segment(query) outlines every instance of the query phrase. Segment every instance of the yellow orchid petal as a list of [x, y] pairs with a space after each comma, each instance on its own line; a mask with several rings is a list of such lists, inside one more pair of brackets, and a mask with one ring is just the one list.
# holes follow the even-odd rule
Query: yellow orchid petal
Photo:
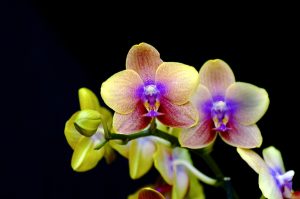
[[136, 71], [140, 76], [144, 82], [153, 81], [155, 77], [155, 73], [158, 67], [162, 62], [159, 52], [152, 46], [146, 43], [140, 43], [140, 44], [132, 46], [127, 55], [126, 62], [126, 69], [130, 69]]
[[265, 113], [269, 105], [269, 101], [268, 94], [265, 89], [260, 88], [255, 86], [251, 84], [240, 82], [236, 82], [229, 87], [226, 92], [226, 101], [232, 102], [234, 107], [234, 118], [239, 122], [244, 125], [248, 125], [255, 124]]
[[185, 169], [182, 165], [179, 165], [174, 167], [174, 182], [175, 180], [172, 190], [172, 199], [183, 199], [186, 194], [188, 190], [189, 184], [189, 178], [187, 173]]
[[71, 162], [71, 165], [74, 170], [78, 172], [82, 172], [87, 171], [95, 167], [99, 161], [100, 161], [103, 156], [105, 151], [103, 146], [102, 148], [98, 150], [93, 150], [96, 145], [97, 141], [94, 140], [93, 137], [89, 138], [90, 137], [82, 137], [77, 144], [74, 151]]
[[74, 150], [76, 145], [79, 140], [79, 139], [83, 137], [76, 129], [74, 125], [75, 120], [79, 112], [77, 112], [73, 114], [70, 119], [66, 122], [64, 132], [66, 139], [71, 148]]
[[243, 160], [257, 173], [259, 173], [261, 169], [267, 169], [267, 166], [262, 158], [255, 152], [253, 150], [241, 148], [237, 148], [237, 151]]
[[200, 84], [202, 84], [208, 88], [211, 93], [213, 97], [220, 96], [224, 96], [226, 90], [231, 84], [235, 82], [235, 78], [233, 73], [229, 65], [222, 60], [218, 59], [213, 59], [215, 60], [209, 60], [206, 62], [204, 64], [201, 68], [199, 72], [200, 80]]
[[108, 128], [111, 129], [112, 127], [112, 113], [110, 111], [103, 107], [99, 107], [98, 110], [101, 115], [101, 119], [104, 120], [101, 122], [106, 121]]
[[194, 199], [194, 198], [201, 199], [205, 199], [205, 195], [204, 193], [203, 186], [201, 185], [196, 177], [190, 174], [189, 177], [189, 189], [187, 194], [187, 198]]
[[115, 111], [122, 114], [126, 114], [131, 113], [134, 109], [137, 103], [140, 99], [137, 95], [137, 91], [140, 86], [143, 85], [143, 82], [139, 75], [133, 70], [125, 70], [115, 74], [108, 79], [102, 83], [101, 90], [101, 95], [105, 103], [111, 108]]
[[122, 141], [118, 140], [110, 140], [109, 143], [111, 147], [115, 150], [121, 155], [126, 158], [130, 157], [129, 156], [129, 149], [130, 143], [124, 144], [123, 145]]
[[283, 160], [281, 154], [281, 152], [274, 147], [272, 146], [269, 147], [264, 149], [263, 148], [262, 154], [263, 152], [263, 157], [265, 161], [269, 168], [275, 169], [276, 167], [276, 171], [278, 169], [280, 169], [282, 174], [283, 172], [284, 174], [285, 170]]
[[207, 117], [207, 113], [210, 113], [211, 111], [211, 105], [213, 102], [213, 100], [210, 92], [206, 86], [200, 84], [197, 88], [194, 94], [192, 95], [191, 100], [191, 101], [197, 109], [198, 111], [199, 116], [199, 120], [201, 121]]
[[275, 178], [274, 180], [274, 176], [271, 175], [269, 169], [267, 168], [261, 168], [259, 174], [259, 187], [265, 197], [271, 199], [283, 199], [283, 197], [280, 189], [277, 184]]
[[98, 99], [96, 96], [90, 89], [86, 88], [80, 88], [78, 92], [79, 99], [80, 105], [81, 110], [86, 109], [97, 110], [100, 106]]
[[192, 161], [189, 153], [187, 149], [177, 147], [173, 149], [173, 158], [172, 163], [174, 175], [173, 181], [172, 196], [173, 199], [181, 199], [186, 197], [189, 186], [189, 177], [188, 172], [185, 167], [184, 165], [176, 164], [174, 164], [176, 160], [181, 160], [192, 164]]
[[173, 179], [174, 181], [174, 173], [173, 169], [171, 165], [172, 165], [171, 159], [172, 155], [172, 149], [162, 144], [158, 145], [156, 151], [153, 156], [155, 168], [157, 169], [163, 178], [169, 185], [173, 185], [174, 184]]
[[198, 73], [194, 67], [186, 65], [181, 63], [173, 62], [163, 62], [158, 68], [156, 72], [155, 80], [157, 85], [162, 85], [164, 89], [164, 97], [168, 99], [171, 102], [177, 105], [181, 105], [189, 101], [190, 98], [198, 85], [199, 81]]
[[147, 137], [145, 138], [140, 138], [133, 140], [130, 142], [129, 155], [129, 161], [130, 177], [133, 179], [137, 179], [141, 177], [150, 170], [153, 164], [153, 155], [155, 151], [155, 144]]

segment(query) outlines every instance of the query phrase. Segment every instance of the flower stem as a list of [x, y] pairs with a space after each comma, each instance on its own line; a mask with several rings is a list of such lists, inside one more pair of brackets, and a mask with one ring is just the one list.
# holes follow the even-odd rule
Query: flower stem
[[182, 165], [184, 166], [200, 180], [205, 183], [209, 185], [211, 185], [215, 186], [217, 182], [217, 180], [207, 176], [198, 170], [192, 165], [188, 162], [184, 160], [179, 160], [181, 159], [173, 161], [173, 165]]
[[200, 155], [202, 158], [210, 168], [216, 176], [219, 179], [223, 180], [224, 176], [221, 170], [215, 161], [209, 153], [201, 153]]
[[215, 161], [210, 154], [210, 153], [212, 150], [211, 148], [207, 150], [206, 149], [196, 150], [192, 150], [192, 152], [193, 152], [200, 156], [206, 163], [210, 168], [217, 178], [219, 182], [217, 184], [218, 186], [222, 186], [225, 190], [226, 191], [227, 199], [237, 199], [239, 198], [237, 194], [233, 188], [231, 184], [231, 181], [229, 177], [225, 177], [218, 165]]
[[156, 136], [164, 139], [168, 141], [174, 146], [179, 146], [178, 138], [165, 132], [158, 130], [152, 123], [149, 129], [136, 133], [130, 134], [122, 134], [112, 133], [108, 133], [106, 139], [107, 141], [112, 140], [122, 140], [124, 143], [125, 144], [130, 141], [141, 137], [152, 136]]

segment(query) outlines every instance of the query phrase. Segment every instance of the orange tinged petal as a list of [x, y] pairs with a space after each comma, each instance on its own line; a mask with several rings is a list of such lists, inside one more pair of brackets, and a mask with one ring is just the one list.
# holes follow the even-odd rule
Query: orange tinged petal
[[181, 63], [173, 62], [164, 62], [159, 66], [157, 70], [155, 79], [156, 83], [164, 86], [165, 90], [164, 97], [173, 103], [179, 105], [183, 104], [189, 101], [190, 97], [194, 92], [199, 82], [199, 78], [198, 73], [194, 67], [186, 65]]
[[202, 84], [208, 88], [211, 93], [213, 97], [218, 96], [224, 96], [226, 90], [231, 84], [235, 82], [235, 78], [233, 73], [231, 69], [228, 64], [223, 61], [219, 59], [214, 59], [216, 60], [209, 60], [206, 62], [204, 64], [201, 68], [199, 72], [200, 78], [200, 84]]
[[139, 86], [143, 85], [143, 82], [139, 75], [134, 71], [132, 70], [125, 70], [115, 74], [108, 79], [102, 84], [101, 89], [101, 95], [105, 103], [111, 108], [115, 111], [122, 114], [126, 114], [131, 113], [134, 109], [139, 99], [137, 96], [137, 91], [139, 87]]
[[155, 75], [155, 73], [158, 67], [162, 62], [159, 52], [152, 46], [146, 43], [139, 43], [141, 44], [135, 45], [129, 50], [126, 60], [126, 69], [130, 69], [136, 71], [140, 76], [144, 82], [150, 81], [154, 81]]

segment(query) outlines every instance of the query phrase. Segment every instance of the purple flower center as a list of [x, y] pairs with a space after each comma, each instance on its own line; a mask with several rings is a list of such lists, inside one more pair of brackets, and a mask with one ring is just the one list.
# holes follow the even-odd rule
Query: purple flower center
[[293, 169], [282, 174], [278, 172], [274, 172], [273, 170], [272, 174], [274, 177], [277, 183], [277, 184], [281, 191], [285, 199], [286, 198], [291, 198], [292, 194], [292, 179], [294, 175], [294, 173]]
[[213, 102], [211, 109], [211, 117], [214, 123], [215, 128], [214, 129], [214, 130], [224, 132], [228, 130], [227, 124], [229, 120], [229, 109], [225, 101], [220, 100], [220, 101]]
[[154, 117], [161, 114], [158, 113], [158, 109], [160, 104], [159, 98], [161, 93], [160, 91], [155, 84], [148, 84], [150, 85], [145, 85], [143, 88], [143, 93], [142, 97], [143, 99], [144, 105], [148, 112], [145, 116]]

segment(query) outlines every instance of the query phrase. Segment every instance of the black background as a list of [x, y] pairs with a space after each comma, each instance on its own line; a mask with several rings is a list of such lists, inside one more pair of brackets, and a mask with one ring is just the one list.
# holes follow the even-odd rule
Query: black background
[[[154, 169], [142, 179], [132, 181], [129, 176], [127, 161], [119, 156], [113, 164], [109, 166], [102, 160], [95, 169], [85, 173], [75, 173], [70, 166], [72, 151], [65, 140], [63, 131], [65, 122], [79, 107], [77, 93], [79, 87], [87, 87], [93, 90], [98, 96], [101, 83], [116, 72], [124, 69], [126, 54], [132, 45], [142, 42], [147, 42], [158, 49], [163, 60], [182, 62], [199, 68], [208, 59], [221, 58], [231, 66], [238, 81], [248, 82], [267, 89], [271, 101], [269, 109], [266, 114], [258, 123], [263, 135], [264, 141], [262, 147], [273, 145], [282, 151], [286, 169], [293, 169], [297, 172], [294, 178], [294, 189], [300, 190], [300, 167], [298, 161], [299, 143], [298, 139], [299, 129], [299, 76], [297, 70], [299, 66], [299, 33], [296, 29], [299, 24], [292, 5], [234, 5], [230, 10], [219, 4], [205, 5], [169, 4], [166, 8], [152, 2], [134, 4], [135, 8], [129, 3], [122, 5], [116, 2], [111, 5], [91, 2], [43, 1], [29, 2], [1, 1], [0, 13], [1, 21], [1, 93], [2, 115], [4, 119], [1, 123], [1, 149], [0, 198], [79, 198], [123, 198], [145, 184], [153, 182], [157, 173]], [[234, 148], [226, 145], [218, 139], [215, 150], [212, 154], [226, 175], [232, 177], [232, 183], [241, 198], [259, 198], [258, 177], [239, 157]], [[224, 192], [220, 189], [204, 186], [208, 198], [225, 198]], [[208, 174], [212, 175], [201, 160], [195, 158], [195, 164]]]

